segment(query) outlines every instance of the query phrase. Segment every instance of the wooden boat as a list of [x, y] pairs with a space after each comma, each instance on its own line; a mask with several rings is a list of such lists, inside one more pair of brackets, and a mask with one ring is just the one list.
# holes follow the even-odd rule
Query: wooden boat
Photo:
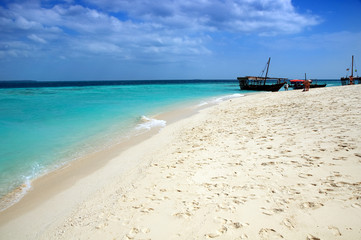
[[[270, 91], [277, 92], [286, 82], [287, 78], [274, 78], [268, 77], [268, 74], [270, 62], [270, 57], [267, 63], [267, 69], [265, 77], [260, 76], [260, 77], [253, 76], [237, 77], [238, 82], [239, 80], [239, 85], [241, 90], [265, 91]], [[269, 83], [271, 81], [274, 83]]]
[[303, 82], [304, 84], [304, 80], [298, 79], [292, 79], [291, 81], [290, 79], [290, 84], [289, 86], [294, 89], [303, 89], [304, 87]]
[[[357, 76], [353, 76], [354, 70], [354, 57], [352, 54], [351, 74], [348, 78], [347, 74], [346, 77], [341, 77], [341, 81], [342, 85], [346, 85], [361, 84], [361, 77]], [[355, 72], [357, 72], [357, 69], [355, 69]], [[350, 69], [347, 69], [347, 73], [349, 70]]]
[[[297, 82], [292, 84], [292, 83], [291, 81], [290, 87], [292, 87], [294, 89], [302, 89], [304, 88], [303, 81], [304, 81], [303, 79], [301, 84], [301, 82]], [[327, 84], [317, 84], [317, 83], [315, 84], [311, 83], [310, 86], [310, 88], [317, 88], [326, 87]]]
[[327, 84], [317, 84], [317, 80], [316, 79], [316, 83], [311, 83], [310, 88], [317, 88], [326, 87]]
[[[304, 82], [307, 78], [305, 72], [305, 78], [304, 80], [296, 79], [290, 80], [290, 87], [292, 87], [294, 89], [303, 89], [304, 87]], [[310, 80], [310, 88], [317, 88], [326, 87], [327, 84], [318, 84], [316, 79], [314, 83], [314, 80], [308, 79], [309, 82]]]

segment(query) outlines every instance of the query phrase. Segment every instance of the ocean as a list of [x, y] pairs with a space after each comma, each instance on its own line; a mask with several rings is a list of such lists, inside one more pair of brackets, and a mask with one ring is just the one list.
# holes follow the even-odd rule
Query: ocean
[[[236, 80], [164, 80], [162, 81], [116, 81], [40, 82], [32, 81], [10, 82], [0, 82], [0, 200], [9, 194], [16, 192], [13, 201], [19, 200], [31, 187], [31, 181], [85, 155], [106, 149], [119, 143], [130, 137], [144, 133], [155, 127], [163, 127], [168, 123], [162, 119], [155, 119], [155, 115], [186, 106], [203, 106], [234, 97], [240, 97], [250, 92], [240, 91]], [[328, 87], [341, 85], [340, 81], [320, 80], [319, 83], [326, 82]]]

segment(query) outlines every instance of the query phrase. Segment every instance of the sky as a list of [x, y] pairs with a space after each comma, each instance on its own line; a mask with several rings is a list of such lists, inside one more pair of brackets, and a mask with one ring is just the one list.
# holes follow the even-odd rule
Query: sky
[[337, 79], [347, 74], [346, 70], [351, 64], [351, 56], [355, 55], [355, 65], [361, 68], [361, 0], [187, 0], [24, 0], [0, 0], [0, 80], [38, 80], [42, 81], [67, 80], [123, 80], [166, 79], [234, 79], [238, 76], [253, 75], [260, 75], [269, 57], [271, 61], [269, 73], [270, 77], [303, 78], [305, 72], [309, 78], [328, 79]]

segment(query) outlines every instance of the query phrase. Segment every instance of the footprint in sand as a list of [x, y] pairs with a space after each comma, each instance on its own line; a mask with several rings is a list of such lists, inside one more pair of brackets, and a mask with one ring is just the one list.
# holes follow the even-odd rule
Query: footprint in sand
[[216, 238], [227, 232], [228, 229], [223, 224], [222, 227], [214, 233], [211, 233], [204, 235], [208, 238]]
[[140, 210], [140, 212], [145, 213], [146, 213], [146, 214], [151, 212], [155, 210], [152, 208], [144, 208]]
[[186, 219], [190, 217], [191, 216], [193, 215], [189, 212], [188, 211], [184, 212], [179, 212], [172, 215], [179, 218], [185, 218]]
[[262, 213], [269, 216], [273, 215], [275, 213], [273, 211], [265, 209], [266, 208], [261, 208]]
[[304, 178], [305, 178], [305, 179], [314, 175], [310, 174], [304, 173], [301, 173], [297, 175], [299, 176], [297, 177]]
[[128, 239], [134, 239], [136, 236], [140, 231], [140, 229], [138, 228], [132, 228], [126, 236]]
[[306, 239], [309, 240], [320, 240], [320, 238], [314, 236], [310, 234], [309, 234]]
[[301, 208], [304, 209], [316, 209], [323, 206], [323, 204], [321, 203], [307, 202], [305, 202], [301, 204]]
[[331, 226], [329, 226], [328, 229], [332, 231], [330, 232], [332, 232], [334, 236], [341, 236], [342, 235], [337, 227]]
[[232, 222], [232, 227], [235, 227], [233, 228], [238, 229], [244, 226], [242, 223], [236, 222]]
[[242, 235], [235, 239], [237, 240], [241, 240], [248, 239], [248, 236], [246, 234], [242, 234]]
[[351, 206], [355, 208], [361, 208], [361, 204], [359, 203], [353, 203]]
[[287, 218], [283, 220], [283, 224], [290, 229], [293, 229], [294, 227], [294, 225], [290, 219]]
[[284, 237], [273, 229], [266, 228], [262, 228], [259, 232], [259, 236], [262, 238], [260, 239], [269, 240], [284, 239]]
[[208, 238], [216, 238], [220, 236], [220, 234], [218, 233], [212, 233], [204, 235]]

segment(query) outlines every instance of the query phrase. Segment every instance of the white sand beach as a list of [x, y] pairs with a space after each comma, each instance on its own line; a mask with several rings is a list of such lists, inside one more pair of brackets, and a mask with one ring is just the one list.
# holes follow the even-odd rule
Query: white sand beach
[[[53, 188], [57, 189], [45, 196], [27, 197], [0, 215], [0, 239], [219, 239], [361, 239], [361, 85], [348, 86], [312, 89], [308, 92], [292, 91], [259, 94], [228, 100], [217, 105], [203, 110], [192, 116], [168, 125], [157, 134], [113, 156], [111, 160], [97, 170], [82, 176], [58, 189], [51, 184], [35, 185], [34, 190]], [[125, 172], [124, 164], [128, 164]]]

